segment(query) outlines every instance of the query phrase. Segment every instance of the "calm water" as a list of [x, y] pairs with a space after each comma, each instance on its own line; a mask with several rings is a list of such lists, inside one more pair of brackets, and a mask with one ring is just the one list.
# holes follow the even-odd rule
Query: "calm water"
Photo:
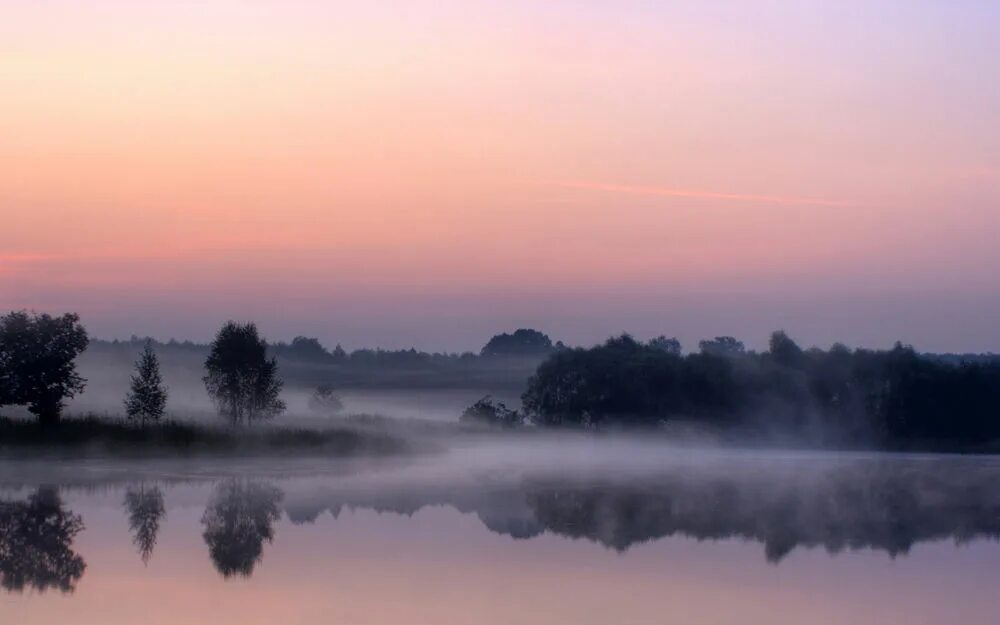
[[629, 443], [585, 444], [536, 445], [515, 453], [501, 445], [460, 447], [441, 455], [374, 463], [319, 460], [145, 462], [0, 460], [0, 624], [234, 623], [471, 624], [808, 624], [812, 623], [987, 624], [1000, 623], [1000, 460], [995, 458], [682, 451]]

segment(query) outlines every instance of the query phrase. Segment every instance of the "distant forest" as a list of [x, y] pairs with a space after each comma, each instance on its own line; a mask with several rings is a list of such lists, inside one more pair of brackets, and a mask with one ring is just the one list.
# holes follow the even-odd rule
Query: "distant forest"
[[[511, 333], [497, 334], [488, 340], [478, 353], [425, 352], [414, 349], [389, 350], [364, 348], [346, 352], [339, 344], [329, 349], [316, 338], [300, 336], [290, 341], [268, 344], [269, 355], [277, 357], [282, 377], [290, 386], [309, 388], [331, 383], [340, 388], [482, 388], [521, 391], [526, 380], [544, 358], [566, 347], [560, 342], [554, 342], [546, 335], [533, 329], [519, 329]], [[148, 342], [167, 366], [200, 368], [210, 351], [210, 345], [185, 341], [160, 341], [151, 338], [134, 336], [127, 340], [109, 340], [92, 339], [81, 359], [89, 363], [130, 366]]]
[[77, 315], [49, 316], [19, 311], [0, 318], [0, 405], [23, 405], [44, 424], [58, 423], [65, 400], [82, 392], [89, 381], [77, 372], [77, 362], [90, 373], [136, 369], [125, 402], [127, 415], [141, 427], [164, 416], [168, 389], [163, 385], [159, 367], [198, 376], [222, 417], [235, 427], [282, 415], [287, 406], [281, 392], [285, 385], [313, 391], [309, 409], [331, 416], [344, 408], [335, 391], [342, 388], [483, 390], [520, 398], [520, 406], [509, 407], [487, 395], [467, 408], [459, 420], [506, 428], [530, 424], [538, 427], [599, 429], [646, 428], [690, 424], [742, 440], [782, 438], [826, 444], [907, 449], [970, 449], [1000, 443], [1000, 358], [990, 355], [923, 354], [899, 342], [890, 350], [853, 349], [837, 343], [828, 349], [803, 348], [781, 330], [772, 334], [766, 351], [750, 351], [735, 337], [722, 336], [700, 342], [697, 351], [684, 352], [678, 339], [662, 336], [642, 342], [625, 333], [590, 348], [568, 347], [533, 329], [524, 329], [492, 336], [478, 353], [428, 353], [415, 350], [327, 349], [318, 339], [300, 336], [289, 342], [267, 343], [252, 323], [227, 322], [210, 345], [133, 337], [127, 341], [90, 340]]
[[[267, 347], [281, 365], [282, 377], [291, 385], [312, 386], [332, 381], [339, 385], [352, 387], [413, 386], [435, 388], [470, 385], [476, 387], [508, 386], [522, 389], [527, 378], [544, 359], [556, 352], [572, 349], [535, 329], [519, 329], [511, 333], [501, 333], [490, 338], [478, 352], [431, 352], [409, 349], [363, 348], [347, 351], [338, 344], [329, 349], [317, 338], [297, 336], [290, 342], [275, 342]], [[210, 351], [209, 343], [171, 340], [162, 341], [149, 337], [133, 336], [125, 340], [91, 339], [83, 358], [90, 356], [119, 360], [129, 367], [148, 342], [166, 362], [195, 362], [199, 368]], [[918, 353], [923, 359], [953, 365], [1000, 363], [1000, 353]], [[648, 342], [681, 353], [683, 348], [678, 340], [661, 336]], [[702, 341], [696, 353], [712, 341]]]
[[564, 349], [553, 354], [538, 367], [522, 397], [523, 417], [543, 426], [648, 427], [683, 421], [754, 435], [788, 436], [837, 443], [870, 443], [886, 448], [949, 446], [953, 448], [1000, 440], [1000, 359], [927, 356], [899, 343], [890, 350], [851, 349], [838, 343], [827, 350], [802, 348], [781, 330], [772, 334], [767, 352], [752, 352], [731, 336], [702, 341], [698, 352], [682, 354], [676, 341], [664, 338], [642, 343], [625, 334], [590, 349]]

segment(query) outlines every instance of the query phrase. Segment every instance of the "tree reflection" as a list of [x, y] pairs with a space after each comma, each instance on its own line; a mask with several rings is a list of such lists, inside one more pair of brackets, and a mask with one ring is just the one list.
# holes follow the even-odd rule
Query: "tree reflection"
[[86, 567], [84, 560], [71, 549], [75, 537], [84, 527], [81, 517], [65, 508], [56, 488], [41, 487], [25, 501], [0, 501], [0, 586], [9, 591], [21, 592], [27, 587], [42, 591], [55, 588], [62, 592], [73, 592]]
[[883, 551], [893, 557], [907, 554], [917, 543], [946, 539], [961, 543], [977, 539], [1000, 540], [1000, 464], [975, 461], [928, 462], [915, 460], [780, 463], [761, 461], [724, 463], [719, 466], [679, 467], [659, 475], [529, 475], [516, 483], [484, 481], [444, 488], [436, 484], [390, 483], [371, 488], [328, 489], [322, 497], [311, 493], [305, 500], [288, 502], [300, 522], [312, 522], [323, 509], [363, 508], [412, 515], [423, 507], [447, 505], [461, 512], [476, 514], [489, 531], [527, 540], [544, 532], [593, 542], [623, 552], [638, 544], [676, 535], [702, 540], [738, 539], [761, 543], [768, 562], [779, 562], [795, 549], [819, 547], [831, 553], [859, 549]]
[[129, 524], [134, 543], [144, 564], [148, 564], [155, 546], [161, 521], [165, 513], [164, 499], [161, 490], [154, 486], [139, 485], [127, 487], [123, 504], [129, 513]]
[[832, 554], [849, 549], [875, 549], [894, 557], [906, 554], [916, 543], [950, 538], [958, 543], [974, 539], [1000, 540], [1000, 482], [995, 471], [977, 474], [874, 465], [862, 465], [848, 469], [805, 477], [771, 475], [727, 476], [664, 476], [654, 480], [629, 483], [601, 482], [568, 483], [542, 480], [525, 484], [527, 503], [542, 526], [554, 533], [576, 538], [584, 538], [623, 552], [635, 544], [677, 534], [701, 540], [741, 539], [762, 542], [768, 562], [778, 562], [798, 547], [820, 547]]
[[203, 537], [209, 548], [211, 558], [217, 570], [226, 578], [236, 575], [248, 577], [252, 574], [255, 566], [262, 559], [263, 543], [273, 540], [273, 523], [280, 518], [279, 503], [282, 497], [282, 492], [271, 484], [233, 479], [221, 483], [217, 486], [202, 518], [204, 528]]

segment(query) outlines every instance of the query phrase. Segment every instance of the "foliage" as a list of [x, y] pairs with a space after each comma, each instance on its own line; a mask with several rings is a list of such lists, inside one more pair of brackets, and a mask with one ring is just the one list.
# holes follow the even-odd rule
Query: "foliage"
[[157, 421], [161, 419], [165, 412], [167, 397], [167, 391], [162, 382], [158, 358], [148, 342], [136, 365], [136, 372], [131, 378], [130, 391], [127, 396], [125, 402], [126, 413], [129, 419], [137, 421], [143, 426], [148, 421]]
[[[397, 350], [364, 348], [347, 352], [338, 345], [328, 351], [317, 339], [307, 338], [292, 343], [268, 343], [268, 355], [276, 358], [286, 386], [313, 388], [331, 382], [338, 388], [420, 388], [481, 389], [487, 384], [490, 389], [520, 392], [526, 379], [549, 352], [513, 358], [484, 357], [470, 352], [459, 353], [418, 351], [414, 349]], [[126, 340], [110, 341], [95, 339], [84, 355], [88, 367], [120, 367], [135, 360], [147, 341], [151, 342], [164, 370], [200, 368], [210, 353], [210, 345], [176, 341], [160, 341], [138, 337]], [[307, 346], [317, 344], [323, 349], [322, 355]]]
[[38, 417], [41, 422], [49, 424], [58, 422], [65, 399], [73, 397], [84, 389], [85, 381], [76, 371], [75, 359], [88, 345], [87, 331], [80, 325], [78, 315], [69, 313], [56, 317], [16, 310], [0, 318], [0, 404], [27, 405], [30, 412]]
[[678, 339], [672, 337], [668, 339], [665, 335], [661, 335], [647, 342], [649, 346], [678, 356], [681, 353], [682, 347]]
[[133, 537], [133, 542], [137, 549], [144, 564], [148, 564], [156, 543], [161, 521], [165, 513], [164, 499], [161, 490], [156, 486], [149, 487], [140, 485], [130, 487], [126, 490], [124, 504], [129, 516], [129, 524]]
[[552, 352], [554, 348], [551, 339], [546, 335], [536, 330], [523, 328], [517, 330], [512, 334], [504, 333], [493, 336], [481, 350], [481, 356], [531, 356], [542, 355]]
[[203, 537], [209, 548], [210, 556], [219, 573], [226, 578], [236, 575], [247, 577], [251, 575], [255, 566], [262, 559], [263, 543], [272, 541], [274, 534], [273, 525], [280, 517], [279, 503], [282, 497], [281, 491], [272, 485], [264, 483], [231, 479], [218, 485], [201, 521], [204, 527]]
[[709, 355], [735, 357], [744, 354], [746, 350], [744, 344], [733, 337], [729, 336], [719, 336], [714, 339], [699, 341], [699, 348], [701, 352]]
[[19, 592], [31, 588], [41, 591], [56, 589], [65, 593], [72, 592], [86, 567], [84, 559], [71, 549], [75, 537], [84, 527], [81, 517], [65, 509], [55, 488], [42, 487], [24, 502], [0, 501], [0, 586], [6, 590]]
[[267, 343], [259, 337], [256, 325], [252, 323], [240, 324], [230, 321], [219, 331], [211, 346], [211, 351], [205, 363], [207, 374], [203, 379], [209, 394], [216, 403], [220, 414], [233, 425], [251, 424], [256, 420], [274, 417], [284, 411], [286, 404], [279, 398], [283, 382], [277, 377], [277, 361], [267, 357]]
[[487, 395], [476, 402], [464, 411], [460, 418], [462, 422], [480, 423], [504, 427], [513, 427], [524, 423], [524, 416], [516, 410], [511, 410], [502, 402], [494, 401], [492, 397]]
[[331, 385], [320, 385], [311, 396], [308, 402], [309, 409], [313, 412], [325, 416], [332, 416], [340, 413], [343, 409], [343, 403]]
[[279, 343], [275, 344], [272, 349], [273, 353], [277, 356], [295, 360], [314, 362], [334, 361], [343, 356], [341, 356], [327, 351], [318, 339], [301, 336], [297, 336], [292, 340], [291, 344]]
[[542, 425], [602, 426], [617, 425], [657, 425], [674, 418], [753, 428], [761, 431], [805, 434], [849, 440], [869, 440], [888, 447], [937, 442], [962, 446], [1000, 438], [1000, 363], [995, 361], [951, 363], [922, 357], [910, 347], [899, 345], [888, 351], [852, 350], [838, 344], [825, 351], [817, 349], [803, 350], [783, 332], [775, 332], [767, 353], [744, 352], [739, 342], [725, 336], [701, 344], [702, 352], [682, 356], [635, 341], [626, 334], [591, 349], [572, 349], [555, 353], [540, 365], [521, 400], [531, 419]]

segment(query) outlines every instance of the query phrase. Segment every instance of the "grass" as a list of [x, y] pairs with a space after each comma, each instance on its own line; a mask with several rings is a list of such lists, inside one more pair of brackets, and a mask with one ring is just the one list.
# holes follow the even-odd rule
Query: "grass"
[[325, 455], [382, 454], [406, 451], [408, 446], [400, 439], [383, 433], [359, 431], [348, 427], [300, 428], [264, 425], [247, 428], [220, 427], [168, 420], [142, 426], [125, 420], [86, 415], [79, 417], [65, 417], [59, 424], [44, 426], [33, 420], [0, 417], [0, 449], [97, 449], [123, 453], [174, 452], [213, 452], [251, 454], [307, 451]]

